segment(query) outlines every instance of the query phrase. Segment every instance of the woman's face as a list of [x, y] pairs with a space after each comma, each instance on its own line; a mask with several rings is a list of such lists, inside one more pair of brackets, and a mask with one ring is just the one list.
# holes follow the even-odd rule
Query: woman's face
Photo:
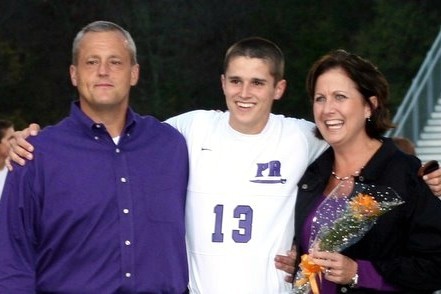
[[358, 139], [367, 137], [365, 129], [365, 121], [371, 114], [371, 110], [368, 104], [364, 100], [355, 83], [346, 73], [342, 68], [334, 68], [325, 72], [318, 77], [315, 88], [313, 103], [313, 110], [315, 122], [320, 132], [326, 141], [334, 147], [344, 144], [356, 143]]

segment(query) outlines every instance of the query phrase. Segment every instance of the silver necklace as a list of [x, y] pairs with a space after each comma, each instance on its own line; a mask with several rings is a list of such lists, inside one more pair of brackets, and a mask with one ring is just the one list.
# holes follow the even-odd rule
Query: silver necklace
[[361, 171], [364, 167], [363, 167], [359, 170], [355, 171], [353, 175], [351, 175], [343, 177], [338, 176], [335, 172], [336, 171], [332, 171], [332, 173], [331, 173], [334, 178], [340, 181], [345, 181], [351, 178], [359, 175]]

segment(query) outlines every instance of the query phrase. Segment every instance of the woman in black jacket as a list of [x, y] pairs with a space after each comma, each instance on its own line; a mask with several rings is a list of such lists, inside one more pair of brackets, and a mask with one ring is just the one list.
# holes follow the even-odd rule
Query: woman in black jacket
[[[420, 162], [416, 157], [400, 152], [390, 138], [382, 137], [383, 132], [392, 127], [386, 106], [388, 97], [388, 84], [382, 73], [371, 62], [340, 49], [325, 55], [312, 66], [307, 78], [307, 90], [313, 104], [314, 117], [317, 127], [317, 136], [327, 141], [331, 147], [312, 164], [308, 168], [300, 182], [295, 214], [296, 220], [296, 243], [299, 256], [308, 253], [313, 263], [319, 266], [322, 272], [322, 279], [317, 281], [321, 293], [380, 293], [385, 292], [428, 293], [441, 288], [441, 201], [435, 197], [417, 174]], [[320, 204], [331, 195], [337, 186], [354, 184], [353, 183], [366, 185], [380, 189], [393, 189], [405, 203], [395, 207], [378, 218], [375, 225], [357, 242], [339, 252], [322, 251], [312, 244], [316, 228], [320, 226], [319, 217], [322, 213]]]

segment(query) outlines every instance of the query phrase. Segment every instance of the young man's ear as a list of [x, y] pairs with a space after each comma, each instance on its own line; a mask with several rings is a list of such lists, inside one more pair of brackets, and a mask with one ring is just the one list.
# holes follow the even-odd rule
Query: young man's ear
[[288, 82], [284, 79], [283, 79], [278, 82], [277, 83], [275, 87], [276, 88], [274, 100], [278, 100], [281, 99], [286, 89], [287, 83]]
[[226, 79], [224, 74], [222, 74], [221, 77], [221, 84], [223, 92], [225, 92], [225, 87]]

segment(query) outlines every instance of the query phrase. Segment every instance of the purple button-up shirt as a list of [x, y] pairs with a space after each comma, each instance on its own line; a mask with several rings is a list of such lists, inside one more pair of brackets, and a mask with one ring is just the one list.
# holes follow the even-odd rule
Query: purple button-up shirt
[[37, 292], [66, 293], [182, 293], [186, 291], [188, 280], [184, 225], [185, 199], [188, 175], [188, 155], [184, 138], [172, 127], [148, 116], [144, 118], [129, 110], [127, 114], [127, 122], [118, 144], [114, 143], [104, 126], [93, 122], [80, 110], [78, 103], [73, 103], [70, 115], [55, 126], [46, 128], [37, 136], [29, 139], [35, 147], [34, 160], [28, 162], [24, 167], [14, 166], [14, 171], [8, 175], [0, 205], [0, 293], [33, 293]]

